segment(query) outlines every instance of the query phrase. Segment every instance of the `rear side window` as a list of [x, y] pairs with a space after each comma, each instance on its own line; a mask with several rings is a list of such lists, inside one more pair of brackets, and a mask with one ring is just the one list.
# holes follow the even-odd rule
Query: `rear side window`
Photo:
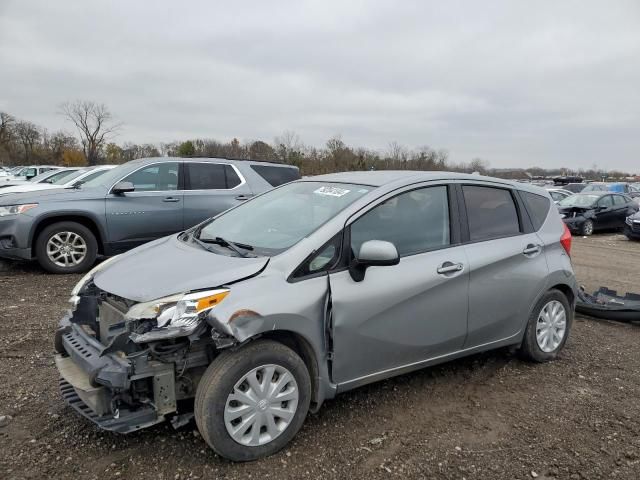
[[226, 164], [206, 163], [191, 163], [187, 162], [186, 167], [187, 190], [231, 189], [240, 184], [241, 180], [235, 171], [231, 166]]
[[524, 202], [529, 213], [535, 230], [539, 230], [547, 217], [550, 207], [550, 203], [551, 203], [547, 197], [528, 192], [520, 191], [520, 194]]
[[614, 195], [613, 197], [615, 206], [616, 205], [622, 205], [626, 203], [627, 203], [624, 196], [618, 195]]
[[300, 175], [298, 169], [289, 167], [280, 167], [265, 165], [251, 165], [251, 168], [272, 186], [276, 187], [283, 184], [299, 179]]
[[470, 241], [478, 241], [520, 234], [520, 223], [514, 200], [509, 190], [490, 187], [474, 186], [463, 186], [463, 192], [468, 217]]

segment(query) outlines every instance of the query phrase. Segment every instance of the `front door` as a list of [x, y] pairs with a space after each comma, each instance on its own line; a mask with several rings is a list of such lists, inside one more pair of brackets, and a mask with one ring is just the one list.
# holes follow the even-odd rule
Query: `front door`
[[596, 219], [596, 228], [610, 228], [616, 225], [616, 219], [617, 215], [614, 209], [613, 196], [611, 195], [606, 195], [599, 199], [597, 204]]
[[183, 194], [179, 188], [180, 184], [179, 179], [180, 162], [168, 162], [144, 166], [121, 181], [130, 182], [135, 186], [135, 191], [123, 194], [108, 193], [106, 199], [106, 212], [109, 241], [110, 247], [115, 251], [125, 250], [157, 238], [177, 232], [183, 229]]
[[355, 281], [347, 270], [337, 271], [330, 274], [333, 352], [332, 373], [333, 381], [347, 388], [375, 380], [376, 374], [418, 366], [423, 361], [459, 350], [462, 346], [467, 330], [468, 269], [464, 246], [452, 246], [452, 223], [449, 204], [448, 185], [416, 188], [385, 199], [346, 226], [352, 256], [366, 240], [380, 240], [392, 242], [401, 256], [400, 263], [394, 266], [369, 267], [362, 281]]

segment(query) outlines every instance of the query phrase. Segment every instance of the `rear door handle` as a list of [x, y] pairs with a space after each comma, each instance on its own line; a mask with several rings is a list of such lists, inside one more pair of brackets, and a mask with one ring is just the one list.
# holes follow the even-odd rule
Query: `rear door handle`
[[542, 249], [541, 246], [537, 245], [530, 244], [523, 250], [523, 254], [526, 255], [532, 255], [538, 253], [540, 253]]
[[442, 275], [459, 272], [463, 270], [463, 264], [459, 263], [445, 262], [439, 267], [438, 266], [437, 273], [441, 275]]
[[236, 200], [244, 201], [247, 200], [251, 198], [251, 195], [241, 194], [235, 197]]
[[179, 202], [180, 200], [179, 198], [173, 197], [167, 197], [163, 199], [163, 202]]

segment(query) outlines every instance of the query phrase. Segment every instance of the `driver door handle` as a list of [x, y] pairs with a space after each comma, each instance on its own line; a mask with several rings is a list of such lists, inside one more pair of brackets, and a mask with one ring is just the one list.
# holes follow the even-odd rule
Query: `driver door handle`
[[540, 253], [542, 249], [540, 245], [529, 244], [523, 251], [524, 256], [525, 255], [531, 255], [535, 254]]
[[180, 200], [179, 198], [173, 197], [167, 197], [163, 199], [163, 202], [179, 202]]
[[236, 200], [244, 201], [247, 200], [251, 198], [251, 195], [241, 194], [235, 197]]
[[441, 275], [442, 275], [459, 272], [463, 270], [463, 264], [461, 263], [444, 262], [439, 268], [438, 266], [437, 273]]

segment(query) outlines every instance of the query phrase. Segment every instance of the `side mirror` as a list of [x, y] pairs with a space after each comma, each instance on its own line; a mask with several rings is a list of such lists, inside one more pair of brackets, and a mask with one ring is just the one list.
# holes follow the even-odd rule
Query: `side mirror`
[[397, 265], [400, 260], [398, 252], [394, 244], [388, 241], [370, 240], [362, 244], [354, 262], [350, 267], [349, 270], [353, 280], [358, 282], [363, 280], [365, 275], [366, 269], [371, 266], [388, 266]]
[[122, 181], [115, 184], [112, 189], [112, 193], [120, 195], [126, 193], [135, 191], [135, 188], [132, 182]]

